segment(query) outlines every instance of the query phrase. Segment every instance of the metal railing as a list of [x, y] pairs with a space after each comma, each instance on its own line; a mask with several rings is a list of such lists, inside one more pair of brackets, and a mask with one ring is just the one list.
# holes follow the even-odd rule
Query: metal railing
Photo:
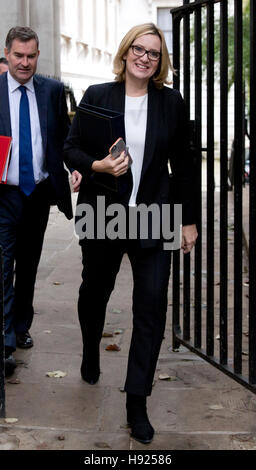
[[[228, 175], [228, 126], [231, 121], [228, 109], [228, 2], [219, 0], [199, 0], [192, 2], [185, 0], [183, 6], [171, 10], [173, 21], [173, 64], [178, 73], [174, 77], [174, 87], [181, 90], [191, 117], [194, 121], [195, 183], [197, 187], [197, 224], [199, 237], [193, 254], [181, 257], [179, 252], [173, 253], [173, 349], [177, 348], [182, 344], [256, 394], [256, 184], [250, 184], [249, 193], [249, 265], [246, 273], [246, 262], [243, 246], [243, 161], [244, 139], [243, 72], [243, 5], [242, 0], [229, 1], [234, 19], [234, 118], [233, 122], [234, 152], [234, 180], [233, 193], [229, 194]], [[250, 0], [250, 115], [256, 117], [256, 0]], [[254, 182], [256, 174], [256, 119], [250, 119], [250, 181]], [[220, 51], [219, 64], [219, 98], [216, 97], [215, 57], [214, 53], [216, 8], [219, 16]], [[203, 148], [202, 129], [203, 120], [206, 126], [206, 165], [205, 188], [202, 187], [202, 152]], [[217, 192], [215, 181], [215, 142], [219, 139], [219, 152], [220, 182]], [[206, 71], [203, 73], [202, 29], [206, 27]], [[220, 124], [218, 137], [215, 124], [218, 111]], [[206, 108], [205, 120], [201, 114], [204, 103]], [[181, 283], [183, 287], [183, 300], [180, 293]], [[203, 86], [206, 90], [205, 102], [203, 96]], [[181, 317], [181, 306], [183, 302], [183, 314]], [[214, 106], [218, 98], [218, 109]], [[191, 42], [191, 31], [194, 38]]]

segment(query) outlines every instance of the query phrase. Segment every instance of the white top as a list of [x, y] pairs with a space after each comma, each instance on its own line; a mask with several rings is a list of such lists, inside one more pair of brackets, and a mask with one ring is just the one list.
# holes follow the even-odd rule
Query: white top
[[129, 148], [129, 152], [133, 161], [131, 168], [133, 179], [133, 187], [129, 202], [129, 206], [136, 206], [136, 199], [140, 181], [143, 162], [147, 121], [148, 98], [148, 94], [137, 97], [131, 97], [126, 95], [125, 108], [125, 122], [126, 144]]
[[[7, 74], [10, 112], [12, 136], [12, 152], [8, 171], [7, 184], [19, 186], [19, 111], [21, 92], [18, 88], [22, 85], [14, 79], [8, 70]], [[33, 81], [33, 76], [24, 86], [26, 87], [30, 111], [31, 133], [32, 142], [33, 162], [34, 177], [36, 184], [48, 177], [48, 173], [45, 169], [45, 157], [43, 149], [42, 138], [39, 117], [37, 104]]]

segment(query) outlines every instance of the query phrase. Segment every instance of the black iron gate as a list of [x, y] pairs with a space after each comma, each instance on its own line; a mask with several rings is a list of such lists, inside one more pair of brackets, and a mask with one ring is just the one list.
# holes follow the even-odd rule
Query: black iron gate
[[[181, 257], [179, 252], [173, 252], [173, 348], [178, 348], [182, 344], [256, 394], [256, 184], [256, 6], [256, 0], [249, 0], [250, 42], [250, 59], [249, 116], [250, 128], [249, 132], [250, 176], [251, 184], [244, 182], [244, 151], [245, 143], [244, 118], [243, 39], [243, 9], [246, 3], [241, 0], [199, 0], [192, 2], [184, 0], [183, 6], [171, 10], [173, 21], [173, 64], [177, 72], [174, 78], [174, 87], [181, 90], [189, 110], [192, 128], [195, 160], [195, 183], [197, 187], [198, 230], [199, 236], [194, 253]], [[230, 17], [233, 17], [234, 37], [234, 84], [229, 93], [228, 76], [230, 64], [228, 42], [230, 31]], [[229, 191], [228, 169], [231, 141], [233, 141], [234, 168], [233, 190]], [[219, 43], [219, 57], [216, 62], [216, 47]], [[244, 246], [244, 235], [248, 242], [248, 251]], [[180, 298], [181, 286], [183, 286], [183, 299]]]

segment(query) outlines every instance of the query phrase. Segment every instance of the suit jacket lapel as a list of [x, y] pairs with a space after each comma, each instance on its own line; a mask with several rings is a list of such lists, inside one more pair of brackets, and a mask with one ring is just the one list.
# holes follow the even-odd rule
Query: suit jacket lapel
[[1, 126], [0, 130], [0, 134], [2, 133], [7, 136], [11, 136], [11, 125], [10, 116], [9, 99], [8, 88], [7, 77], [7, 73], [1, 76], [0, 83], [0, 126]]
[[110, 106], [116, 111], [124, 113], [125, 107], [125, 82], [121, 82], [119, 84], [118, 81], [115, 85], [115, 90], [112, 94], [111, 92], [110, 99], [111, 101]]
[[[109, 108], [124, 114], [125, 110], [125, 82], [117, 82], [115, 85], [115, 92], [111, 93], [110, 97]], [[126, 142], [125, 131], [125, 124], [123, 121], [124, 135], [124, 139]]]
[[148, 89], [148, 104], [147, 123], [144, 156], [141, 176], [141, 180], [142, 179], [152, 159], [154, 154], [157, 136], [157, 121], [160, 111], [160, 101], [158, 98], [158, 91], [153, 84], [150, 83]]
[[37, 75], [35, 75], [33, 80], [35, 91], [38, 108], [39, 118], [41, 130], [42, 139], [44, 151], [46, 152], [47, 140], [47, 103], [45, 86], [45, 82], [42, 78]]

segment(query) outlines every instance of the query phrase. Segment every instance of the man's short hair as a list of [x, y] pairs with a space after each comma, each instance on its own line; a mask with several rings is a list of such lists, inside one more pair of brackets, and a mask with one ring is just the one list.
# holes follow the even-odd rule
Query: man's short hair
[[34, 39], [35, 40], [37, 44], [37, 48], [39, 48], [39, 40], [37, 34], [32, 29], [28, 27], [23, 27], [17, 26], [10, 29], [7, 35], [5, 45], [9, 53], [12, 46], [12, 42], [16, 39], [22, 42], [26, 42], [32, 39]]
[[6, 65], [8, 65], [8, 62], [6, 58], [5, 57], [1, 57], [0, 60], [0, 64], [2, 64], [2, 63]]

